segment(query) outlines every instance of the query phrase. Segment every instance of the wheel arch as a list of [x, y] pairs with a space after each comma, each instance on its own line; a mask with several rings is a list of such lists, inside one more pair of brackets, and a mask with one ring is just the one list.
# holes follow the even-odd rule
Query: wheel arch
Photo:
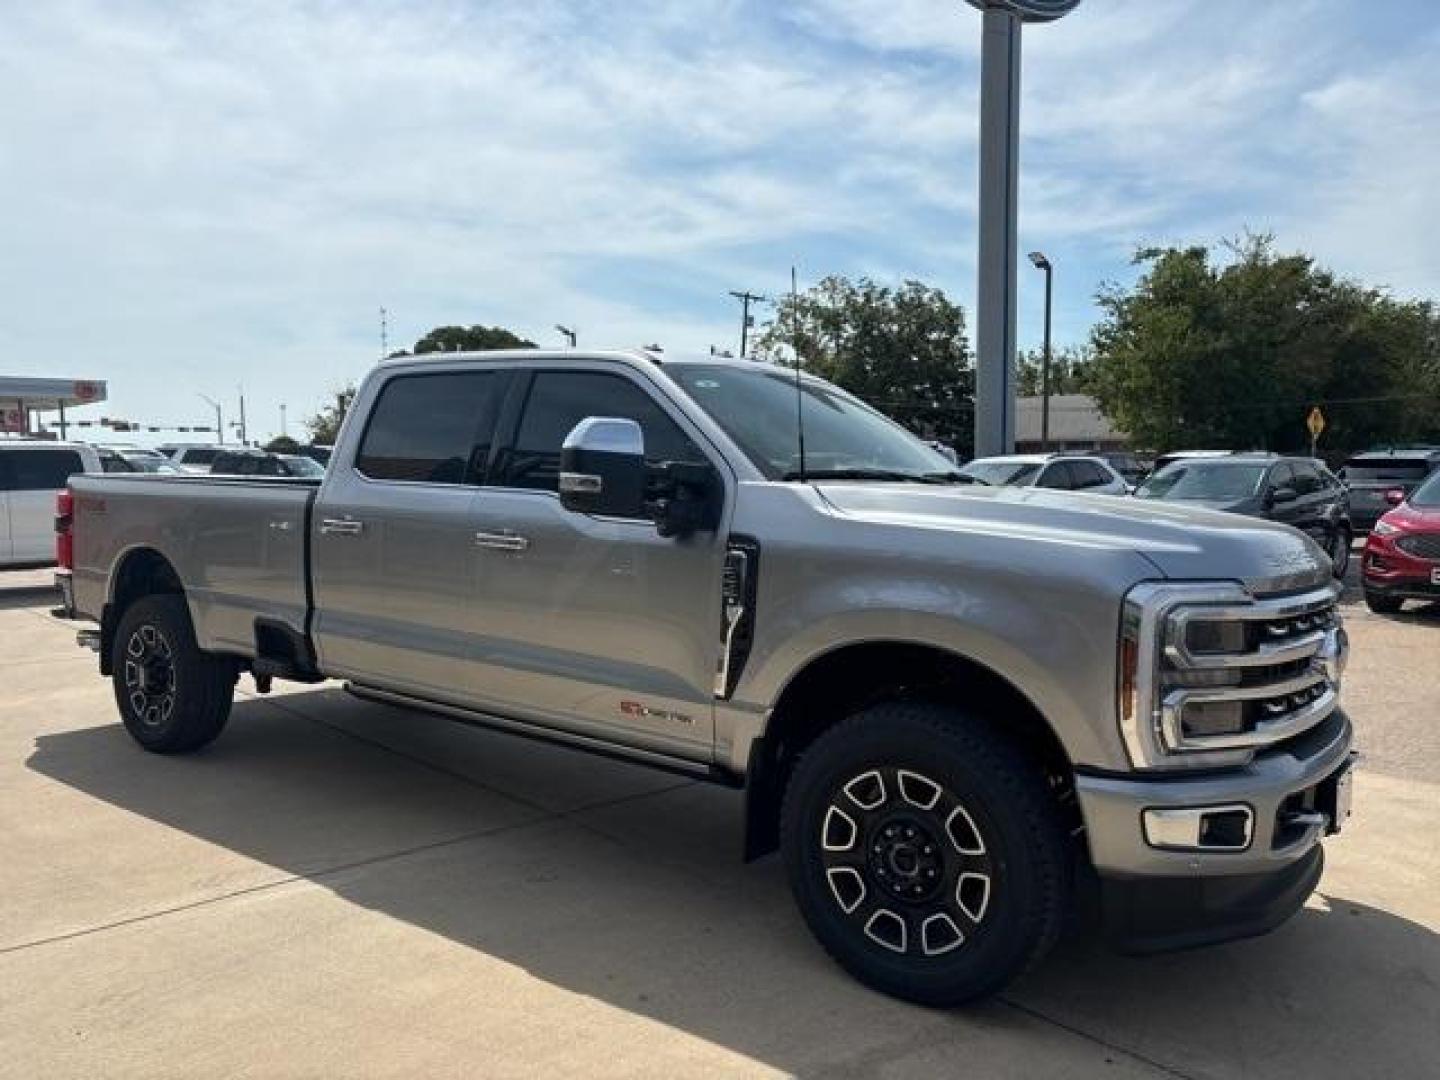
[[1031, 698], [1010, 679], [982, 661], [938, 645], [901, 640], [878, 640], [835, 646], [811, 658], [787, 680], [776, 701], [764, 734], [751, 747], [747, 771], [744, 854], [747, 861], [771, 852], [778, 846], [780, 806], [789, 777], [805, 748], [832, 725], [875, 703], [890, 700], [920, 700], [959, 707], [985, 715], [1046, 770], [1059, 799], [1073, 788], [1073, 763], [1049, 722]]
[[110, 659], [115, 630], [127, 609], [138, 600], [148, 595], [163, 594], [184, 595], [184, 588], [180, 577], [173, 564], [163, 553], [152, 547], [138, 546], [126, 551], [116, 562], [109, 579], [108, 597], [101, 615], [100, 667], [102, 675], [112, 674]]

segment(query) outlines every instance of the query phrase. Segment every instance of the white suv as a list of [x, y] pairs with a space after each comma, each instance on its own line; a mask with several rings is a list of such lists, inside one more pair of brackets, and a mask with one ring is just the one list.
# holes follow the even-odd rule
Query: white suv
[[57, 492], [65, 487], [70, 476], [77, 473], [98, 473], [102, 471], [99, 458], [93, 447], [80, 444], [25, 440], [0, 440], [0, 567], [38, 566], [52, 564], [55, 556], [55, 520]]
[[959, 469], [960, 472], [989, 484], [1000, 486], [1027, 486], [1102, 494], [1125, 495], [1131, 490], [1124, 478], [1105, 460], [1096, 456], [1072, 454], [1018, 454], [975, 459]]

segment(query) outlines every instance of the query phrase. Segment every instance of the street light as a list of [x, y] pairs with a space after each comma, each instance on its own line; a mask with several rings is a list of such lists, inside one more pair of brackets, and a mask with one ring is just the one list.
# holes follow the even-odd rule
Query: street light
[[570, 347], [574, 349], [577, 345], [577, 335], [576, 331], [560, 324], [555, 324], [554, 329], [567, 339]]
[[1042, 270], [1045, 276], [1044, 323], [1042, 372], [1041, 451], [1049, 451], [1049, 442], [1050, 371], [1052, 354], [1051, 337], [1053, 265], [1041, 251], [1029, 252], [1029, 260], [1036, 268]]
[[1024, 22], [1044, 23], [1060, 18], [1078, 6], [1079, 0], [965, 0], [983, 13], [981, 73], [979, 240], [977, 304], [975, 446], [976, 457], [1011, 452], [1014, 442], [1014, 383], [1017, 267], [1018, 131], [1019, 116], [1021, 27]]
[[222, 409], [220, 402], [202, 393], [196, 394], [214, 408], [216, 419], [216, 425], [215, 429], [217, 442], [223, 444], [225, 440]]

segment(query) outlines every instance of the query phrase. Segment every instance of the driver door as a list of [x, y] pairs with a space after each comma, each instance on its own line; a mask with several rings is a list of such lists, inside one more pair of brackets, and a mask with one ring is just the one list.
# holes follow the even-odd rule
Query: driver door
[[502, 714], [698, 760], [708, 760], [713, 754], [713, 682], [718, 655], [725, 529], [666, 539], [649, 520], [602, 517], [572, 512], [561, 506], [557, 490], [561, 444], [574, 425], [591, 416], [631, 418], [643, 428], [647, 462], [684, 461], [707, 464], [728, 488], [733, 483], [719, 456], [702, 448], [703, 438], [649, 386], [627, 369], [601, 365], [532, 371], [512, 433], [477, 500], [473, 619], [480, 628], [477, 684], [487, 707]]

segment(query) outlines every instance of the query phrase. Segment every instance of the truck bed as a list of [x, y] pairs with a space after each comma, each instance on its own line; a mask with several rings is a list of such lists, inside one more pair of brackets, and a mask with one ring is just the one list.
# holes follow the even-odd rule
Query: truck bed
[[258, 628], [305, 637], [310, 614], [309, 529], [319, 479], [189, 476], [134, 476], [110, 474], [73, 477], [75, 557], [73, 576], [74, 602], [77, 612], [99, 619], [112, 589], [123, 587], [127, 570], [162, 558], [183, 585], [200, 648], [244, 656], [256, 656]]

